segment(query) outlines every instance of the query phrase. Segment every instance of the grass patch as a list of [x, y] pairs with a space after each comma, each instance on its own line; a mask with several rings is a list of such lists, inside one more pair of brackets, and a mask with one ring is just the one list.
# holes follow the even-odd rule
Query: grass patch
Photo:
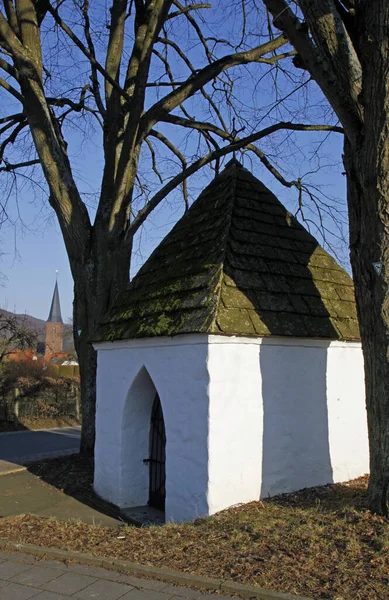
[[[229, 509], [211, 517], [180, 525], [169, 524], [162, 527], [137, 528], [125, 525], [119, 532], [125, 539], [118, 539], [118, 530], [95, 527], [72, 521], [63, 522], [31, 516], [0, 519], [0, 538], [86, 552], [99, 556], [108, 556], [191, 573], [251, 584], [270, 589], [299, 594], [322, 600], [379, 600], [388, 598], [389, 580], [389, 522], [372, 514], [366, 508], [367, 476], [347, 483], [319, 487]], [[92, 465], [72, 456], [36, 464], [32, 470], [49, 484], [53, 484], [71, 494], [91, 493]]]

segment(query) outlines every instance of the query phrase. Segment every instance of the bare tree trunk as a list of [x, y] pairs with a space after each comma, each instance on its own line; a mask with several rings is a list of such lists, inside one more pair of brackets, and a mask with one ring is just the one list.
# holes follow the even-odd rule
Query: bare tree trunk
[[81, 412], [82, 420], [81, 437], [80, 454], [93, 454], [94, 450], [95, 436], [95, 415], [97, 354], [92, 345], [87, 340], [83, 340], [79, 345], [78, 356], [80, 371], [81, 393]]
[[[369, 162], [372, 157], [366, 150], [369, 144], [361, 140], [360, 148], [353, 151], [347, 141], [345, 145], [344, 163], [346, 167], [350, 233], [350, 254], [365, 365], [366, 399], [369, 437], [370, 459], [369, 508], [375, 513], [388, 515], [387, 495], [389, 488], [389, 390], [387, 386], [389, 379], [389, 216], [388, 208], [389, 164], [371, 170]], [[372, 264], [380, 261], [384, 264], [382, 274], [378, 276]]]
[[97, 360], [97, 354], [92, 346], [94, 332], [110, 308], [118, 293], [124, 289], [129, 280], [129, 272], [131, 256], [131, 246], [126, 245], [126, 250], [109, 251], [106, 242], [98, 244], [95, 240], [88, 262], [74, 266], [78, 271], [74, 278], [75, 283], [74, 310], [74, 316], [73, 323], [75, 344], [80, 366], [82, 430], [80, 450], [82, 454], [94, 454], [95, 432], [96, 376]]
[[[344, 129], [345, 137], [344, 163], [347, 176], [350, 240], [350, 255], [365, 364], [366, 398], [370, 451], [369, 509], [380, 514], [388, 515], [389, 463], [389, 95], [388, 76], [389, 54], [389, 2], [335, 2], [331, 0], [299, 0], [296, 4], [282, 0], [263, 0], [273, 17], [275, 26], [283, 31], [299, 55], [299, 64], [310, 72], [334, 109]], [[377, 275], [372, 265], [377, 262], [383, 262], [382, 274]], [[294, 4], [298, 5], [305, 22], [294, 11]]]

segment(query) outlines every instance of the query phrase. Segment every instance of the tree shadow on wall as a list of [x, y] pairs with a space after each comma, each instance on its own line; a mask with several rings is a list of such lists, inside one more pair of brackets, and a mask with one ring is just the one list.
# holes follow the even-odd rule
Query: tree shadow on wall
[[277, 494], [334, 482], [330, 456], [328, 415], [326, 394], [327, 358], [328, 342], [317, 347], [301, 346], [276, 345], [265, 338], [260, 348], [259, 360], [262, 378], [263, 418], [262, 475], [261, 498]]
[[[320, 276], [326, 273], [325, 269], [336, 269], [337, 265], [323, 251], [317, 242], [282, 206], [274, 196], [262, 184], [246, 181], [237, 200], [233, 215], [224, 267], [226, 299], [224, 303], [226, 309], [232, 308], [229, 314], [239, 315], [239, 319], [247, 319], [248, 332], [253, 325], [258, 336], [264, 335], [260, 348], [259, 359], [262, 382], [263, 420], [262, 479], [261, 498], [293, 490], [334, 482], [330, 456], [327, 399], [327, 354], [330, 341], [338, 339], [339, 335], [332, 324], [329, 312], [314, 280], [311, 270]], [[320, 281], [320, 289], [325, 289], [330, 298], [332, 292], [339, 299], [329, 283]], [[246, 298], [243, 304], [231, 287], [233, 283]], [[312, 257], [317, 253], [316, 257], [318, 268], [312, 270]], [[240, 324], [235, 322], [235, 330], [241, 334]], [[316, 344], [311, 343], [316, 339], [321, 340]]]

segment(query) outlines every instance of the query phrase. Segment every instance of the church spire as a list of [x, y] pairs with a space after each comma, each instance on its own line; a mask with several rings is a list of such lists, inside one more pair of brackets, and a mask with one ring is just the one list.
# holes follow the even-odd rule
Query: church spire
[[59, 294], [57, 281], [56, 280], [49, 316], [47, 322], [59, 323], [63, 323], [61, 312]]

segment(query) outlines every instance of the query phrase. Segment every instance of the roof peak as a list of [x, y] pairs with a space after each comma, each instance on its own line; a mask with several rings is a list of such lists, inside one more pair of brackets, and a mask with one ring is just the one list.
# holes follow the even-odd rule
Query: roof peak
[[53, 295], [49, 315], [47, 322], [54, 322], [63, 323], [61, 312], [59, 294], [58, 287], [58, 283], [56, 279]]
[[352, 279], [269, 190], [234, 158], [223, 172], [211, 182], [153, 253], [115, 304], [96, 334], [95, 341], [112, 340], [197, 333], [262, 337], [267, 335], [333, 339], [358, 339], [359, 335]]
[[236, 167], [238, 168], [245, 169], [245, 168], [241, 162], [234, 156], [225, 166], [225, 168], [224, 170], [232, 167]]

